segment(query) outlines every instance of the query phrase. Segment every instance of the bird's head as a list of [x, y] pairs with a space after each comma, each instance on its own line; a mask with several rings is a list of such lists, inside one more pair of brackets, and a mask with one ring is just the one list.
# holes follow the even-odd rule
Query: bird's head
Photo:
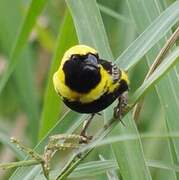
[[78, 46], [74, 46], [67, 51], [64, 56], [61, 63], [61, 70], [64, 72], [65, 76], [65, 84], [70, 88], [75, 91], [79, 93], [87, 93], [97, 85], [101, 79], [100, 70], [100, 66], [98, 62], [98, 55], [95, 49], [92, 48], [84, 45], [76, 45]]

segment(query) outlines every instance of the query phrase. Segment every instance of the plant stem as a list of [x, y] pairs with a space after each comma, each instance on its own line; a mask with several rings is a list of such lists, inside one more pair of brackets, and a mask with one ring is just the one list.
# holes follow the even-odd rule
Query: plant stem
[[[71, 159], [68, 164], [64, 167], [60, 173], [60, 175], [55, 179], [58, 180], [65, 180], [70, 173], [74, 170], [87, 155], [95, 148], [95, 144], [94, 147], [86, 151], [82, 154], [79, 153], [81, 152], [76, 152]], [[103, 129], [96, 134], [94, 138], [93, 143], [97, 144], [100, 140], [104, 138], [107, 134], [109, 134], [113, 128], [114, 128], [116, 124], [120, 122], [119, 120], [113, 118], [107, 122], [103, 127]], [[126, 115], [127, 113], [129, 111], [126, 111]]]
[[[92, 146], [87, 148], [89, 149], [87, 150], [84, 145], [84, 147], [80, 148], [78, 152], [74, 153], [67, 163], [65, 167], [63, 168], [59, 174], [59, 175], [56, 180], [58, 179], [61, 180], [65, 180], [67, 177], [79, 164], [96, 146], [101, 139], [103, 139], [106, 135], [110, 133], [112, 129], [116, 126], [116, 124], [120, 122], [119, 120], [112, 118], [112, 119], [108, 121], [108, 123], [104, 125], [102, 130], [97, 133], [90, 144], [92, 144]], [[136, 92], [138, 93], [137, 96], [131, 98], [131, 101], [129, 105], [128, 105], [123, 117], [132, 109], [142, 96], [143, 94]], [[174, 57], [175, 57], [175, 61], [171, 61], [171, 62], [174, 66], [174, 62], [179, 59], [175, 56], [179, 54], [178, 53], [179, 48], [177, 48], [177, 50]], [[156, 81], [156, 79], [153, 79], [151, 83], [150, 82], [150, 86], [155, 85]], [[171, 66], [171, 63], [170, 65], [168, 68], [172, 67]], [[164, 72], [166, 72], [167, 69], [166, 68]], [[80, 157], [78, 156], [82, 154], [82, 156]], [[159, 78], [160, 76], [156, 77]], [[170, 58], [169, 59], [170, 61]]]
[[0, 169], [5, 169], [3, 170], [17, 167], [25, 166], [28, 166], [37, 165], [41, 163], [36, 160], [28, 160], [26, 161], [21, 161], [8, 163], [4, 163], [0, 164]]
[[[150, 68], [143, 82], [147, 79], [149, 78], [149, 77], [156, 69], [162, 62], [165, 57], [168, 53], [170, 49], [176, 42], [179, 37], [179, 25], [176, 30], [174, 32], [166, 42], [165, 44], [157, 56]], [[144, 99], [141, 99], [135, 106], [134, 108], [133, 115], [134, 120], [137, 120], [139, 116], [141, 110], [143, 106], [143, 103]]]

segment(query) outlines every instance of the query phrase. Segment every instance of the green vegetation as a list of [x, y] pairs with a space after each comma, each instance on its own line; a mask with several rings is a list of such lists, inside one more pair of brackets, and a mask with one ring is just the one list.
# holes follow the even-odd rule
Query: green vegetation
[[[28, 146], [40, 154], [44, 153], [44, 148], [47, 144], [49, 136], [56, 134], [78, 134], [84, 121], [87, 116], [69, 110], [61, 101], [53, 89], [52, 77], [58, 66], [65, 50], [78, 43], [89, 45], [97, 49], [101, 57], [115, 62], [121, 68], [128, 71], [130, 81], [129, 106], [123, 121], [125, 126], [118, 122], [113, 123], [109, 128], [105, 129], [103, 125], [112, 119], [115, 103], [106, 109], [101, 116], [97, 115], [87, 132], [95, 138], [91, 143], [81, 146], [77, 149], [67, 149], [59, 151], [51, 161], [50, 179], [68, 179], [89, 179], [100, 180], [104, 179], [143, 180], [177, 180], [179, 176], [179, 119], [178, 115], [179, 109], [179, 49], [178, 45], [179, 33], [178, 23], [179, 19], [179, 1], [171, 0], [85, 0], [25, 0], [0, 0], [0, 133], [0, 168], [4, 163], [15, 168], [0, 172], [1, 179], [19, 180], [24, 179], [45, 180], [41, 166], [33, 159], [28, 157], [10, 141], [10, 136], [15, 136]], [[80, 151], [81, 157], [77, 156]]]

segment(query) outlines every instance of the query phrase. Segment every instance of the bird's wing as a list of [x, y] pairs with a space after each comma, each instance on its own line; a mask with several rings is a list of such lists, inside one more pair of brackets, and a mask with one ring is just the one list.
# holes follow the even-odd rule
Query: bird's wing
[[114, 84], [115, 82], [116, 84], [117, 80], [118, 82], [121, 76], [121, 72], [119, 68], [118, 68], [116, 64], [109, 62], [105, 60], [99, 59], [98, 61], [108, 73], [112, 76]]

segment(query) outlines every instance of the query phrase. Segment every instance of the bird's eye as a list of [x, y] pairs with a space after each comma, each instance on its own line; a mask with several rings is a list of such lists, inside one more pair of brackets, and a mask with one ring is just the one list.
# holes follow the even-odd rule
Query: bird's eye
[[97, 65], [98, 64], [97, 57], [95, 55], [91, 54], [90, 53], [86, 59], [86, 61], [90, 62], [92, 64], [96, 64]]
[[79, 58], [75, 55], [72, 55], [71, 58], [71, 60], [75, 60]]

